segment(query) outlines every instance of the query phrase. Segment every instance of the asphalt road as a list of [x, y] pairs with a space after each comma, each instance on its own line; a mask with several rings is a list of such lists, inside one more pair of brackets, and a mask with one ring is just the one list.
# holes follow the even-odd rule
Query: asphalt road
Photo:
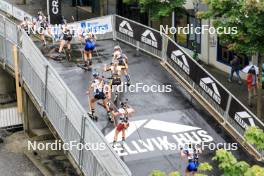
[[[133, 175], [140, 176], [145, 176], [155, 169], [159, 169], [166, 172], [171, 172], [176, 170], [183, 171], [186, 166], [186, 159], [181, 160], [179, 156], [179, 150], [172, 148], [168, 144], [178, 145], [190, 142], [195, 143], [204, 142], [205, 144], [214, 143], [228, 143], [226, 146], [227, 150], [235, 142], [217, 123], [214, 118], [204, 111], [183, 89], [175, 80], [160, 64], [158, 59], [142, 53], [138, 56], [135, 55], [135, 49], [127, 45], [120, 43], [122, 49], [129, 59], [129, 71], [131, 76], [132, 84], [140, 83], [147, 85], [171, 86], [171, 92], [159, 93], [149, 92], [145, 92], [141, 89], [137, 92], [127, 92], [122, 95], [123, 100], [127, 98], [130, 105], [134, 107], [136, 111], [135, 115], [130, 120], [130, 126], [127, 132], [127, 139], [123, 149], [118, 143], [115, 150], [132, 171]], [[85, 93], [92, 77], [90, 72], [86, 72], [74, 64], [66, 61], [58, 62], [50, 60], [52, 64], [83, 106], [88, 112], [88, 106], [87, 97]], [[105, 63], [110, 63], [112, 50], [117, 42], [108, 40], [106, 41], [97, 41], [97, 48], [99, 53], [102, 63], [98, 63], [96, 53], [93, 68], [102, 73], [101, 69]], [[99, 117], [98, 122], [94, 122], [106, 137], [110, 144], [113, 139], [113, 124], [109, 123], [107, 119], [105, 110], [101, 107], [97, 105], [96, 112]], [[211, 158], [215, 152], [206, 146], [199, 158], [201, 162], [209, 162], [215, 165]], [[240, 159], [246, 160], [251, 163], [255, 163], [253, 159], [249, 156], [238, 146], [238, 149], [232, 152]], [[219, 170], [215, 170], [209, 175], [220, 175]]]

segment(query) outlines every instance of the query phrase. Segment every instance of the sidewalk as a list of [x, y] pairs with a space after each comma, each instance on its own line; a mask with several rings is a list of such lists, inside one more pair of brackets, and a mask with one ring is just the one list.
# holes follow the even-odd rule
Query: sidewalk
[[[251, 109], [248, 105], [248, 97], [247, 84], [245, 80], [244, 79], [242, 85], [238, 84], [238, 83], [235, 76], [233, 82], [229, 83], [227, 80], [229, 74], [226, 73], [212, 66], [207, 65], [203, 65], [204, 68], [209, 72], [221, 83], [235, 96], [246, 106], [255, 114], [257, 114], [256, 103], [257, 105], [257, 97], [253, 102], [253, 106]], [[263, 109], [262, 117], [260, 118], [263, 122], [264, 116], [264, 96], [261, 98], [263, 98], [262, 111]]]

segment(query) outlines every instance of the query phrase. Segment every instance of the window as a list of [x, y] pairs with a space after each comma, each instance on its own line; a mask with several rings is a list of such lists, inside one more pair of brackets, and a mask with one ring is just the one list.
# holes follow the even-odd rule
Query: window
[[241, 63], [240, 63], [242, 68], [248, 65], [249, 65], [249, 61], [250, 61], [249, 57], [245, 55], [237, 54], [228, 50], [229, 49], [225, 46], [223, 46], [220, 44], [220, 40], [218, 37], [217, 48], [217, 61], [218, 61], [224, 64], [229, 65], [230, 65], [231, 60], [233, 59], [235, 55], [239, 55], [237, 56], [241, 58]]
[[[194, 50], [195, 48], [194, 44], [196, 40], [196, 49], [199, 54], [201, 51], [201, 34], [197, 34], [191, 33], [190, 32], [187, 34], [182, 31], [179, 32], [178, 31], [175, 37], [178, 44], [182, 46], [191, 50]], [[193, 26], [193, 27], [197, 26], [201, 26], [201, 22], [200, 20], [195, 18], [194, 15], [189, 15], [191, 14], [187, 12], [185, 13], [180, 15], [176, 15], [175, 19], [176, 21], [176, 27], [187, 27], [189, 23], [189, 27]], [[191, 31], [190, 29], [189, 31]]]

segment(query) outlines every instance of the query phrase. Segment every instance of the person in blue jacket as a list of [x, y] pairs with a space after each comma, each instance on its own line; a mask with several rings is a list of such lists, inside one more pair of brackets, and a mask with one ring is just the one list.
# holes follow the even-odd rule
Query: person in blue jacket
[[85, 64], [84, 62], [85, 65], [83, 66], [88, 67], [88, 58], [89, 60], [89, 66], [93, 65], [92, 64], [92, 53], [95, 48], [96, 36], [90, 32], [91, 33], [88, 33], [85, 37], [85, 41], [84, 56], [84, 60]]
[[196, 148], [191, 145], [193, 144], [189, 144], [187, 148], [181, 149], [181, 156], [184, 157], [184, 156], [188, 158], [188, 164], [185, 171], [185, 175], [188, 176], [194, 176], [197, 171], [198, 171], [199, 163], [199, 153], [201, 153], [201, 150], [197, 149]]

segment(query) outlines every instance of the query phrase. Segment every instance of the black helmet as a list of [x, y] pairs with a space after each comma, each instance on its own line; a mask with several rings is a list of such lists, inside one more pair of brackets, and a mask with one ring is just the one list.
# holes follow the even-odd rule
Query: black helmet
[[128, 99], [125, 99], [127, 100], [120, 103], [120, 104], [122, 108], [127, 108], [128, 106]]

